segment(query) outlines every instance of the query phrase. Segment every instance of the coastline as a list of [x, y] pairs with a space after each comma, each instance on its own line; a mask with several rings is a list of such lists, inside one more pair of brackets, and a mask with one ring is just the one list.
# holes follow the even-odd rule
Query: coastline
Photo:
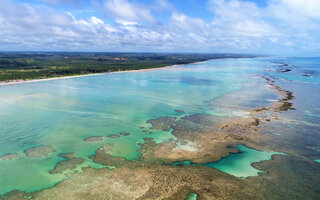
[[[180, 144], [173, 141], [163, 142], [157, 144], [152, 139], [156, 135], [148, 135], [147, 131], [153, 127], [140, 127], [141, 130], [147, 134], [144, 139], [145, 143], [138, 143], [141, 148], [137, 151], [143, 155], [137, 160], [126, 160], [111, 154], [112, 145], [108, 144], [100, 146], [90, 158], [95, 163], [107, 166], [112, 165], [117, 166], [112, 170], [105, 168], [96, 169], [89, 166], [83, 167], [81, 173], [76, 173], [52, 186], [31, 192], [26, 192], [14, 190], [4, 194], [2, 199], [28, 198], [33, 199], [75, 199], [83, 196], [83, 199], [117, 198], [136, 199], [156, 199], [158, 195], [162, 198], [184, 199], [191, 191], [209, 199], [215, 195], [222, 198], [229, 198], [227, 191], [231, 191], [235, 197], [240, 199], [259, 198], [262, 192], [274, 192], [277, 198], [277, 191], [287, 191], [286, 185], [297, 179], [300, 184], [307, 175], [303, 170], [301, 174], [295, 172], [312, 167], [311, 173], [316, 173], [314, 169], [317, 164], [307, 160], [293, 149], [278, 144], [274, 145], [273, 140], [268, 134], [264, 135], [262, 129], [267, 124], [272, 127], [269, 121], [288, 121], [279, 114], [295, 108], [292, 101], [295, 97], [292, 91], [287, 90], [279, 85], [273, 77], [263, 74], [255, 74], [253, 75], [277, 96], [267, 104], [254, 108], [238, 107], [246, 111], [247, 115], [234, 117], [211, 125], [206, 123], [216, 120], [205, 114], [186, 114], [176, 111], [181, 117], [176, 118], [170, 126], [174, 127], [171, 132], [178, 138], [193, 141]], [[257, 175], [244, 178], [239, 178], [214, 167], [209, 167], [205, 164], [215, 163], [232, 155], [243, 153], [235, 149], [238, 144], [257, 151], [275, 151], [284, 152], [289, 155], [272, 155], [270, 159], [251, 162], [250, 166], [259, 171]], [[49, 173], [63, 173], [75, 166], [82, 166], [76, 163], [81, 161], [82, 157], [73, 157], [74, 152], [69, 153], [61, 153], [67, 160], [60, 161]], [[154, 129], [159, 129], [162, 124], [171, 123], [172, 116], [167, 115], [157, 118], [150, 118], [154, 123]], [[117, 71], [109, 73], [141, 72], [159, 70], [177, 66], [176, 65], [140, 70]], [[201, 164], [195, 166], [187, 164], [173, 165], [172, 162], [176, 161], [181, 162], [185, 160]], [[235, 97], [238, 101], [237, 93], [222, 99], [221, 103], [227, 103], [228, 98]], [[259, 88], [256, 83], [252, 90], [248, 86], [245, 90], [253, 91]], [[304, 163], [303, 168], [294, 164], [300, 160]], [[190, 123], [200, 125], [196, 132]], [[80, 76], [99, 75], [107, 73], [80, 75]], [[243, 86], [239, 93], [245, 95]], [[168, 70], [180, 70], [180, 66]], [[253, 188], [252, 191], [241, 189], [244, 188]], [[315, 190], [316, 182], [314, 187], [310, 187], [310, 191]], [[278, 186], [275, 193], [274, 187], [274, 185]], [[270, 129], [269, 131], [272, 135], [274, 131]], [[245, 194], [249, 196], [238, 197]], [[82, 195], [85, 190], [87, 195]], [[227, 106], [233, 105], [228, 102]], [[103, 137], [98, 135], [93, 137]], [[173, 188], [168, 191], [168, 187]]]
[[[165, 69], [182, 65], [187, 65], [185, 64], [174, 64], [176, 65], [171, 65], [167, 66], [154, 68], [144, 69], [132, 70], [116, 71], [99, 73], [95, 73], [79, 75], [73, 75], [67, 76], [55, 77], [39, 79], [21, 80], [15, 80], [4, 82], [0, 82], [0, 87], [3, 86], [14, 85], [28, 83], [39, 82], [56, 80], [72, 78], [84, 77], [89, 76], [94, 76], [108, 74], [117, 73], [121, 73], [140, 72], [145, 72], [154, 71], [158, 70]], [[190, 64], [194, 64], [204, 62], [206, 61], [199, 61], [201, 62], [187, 63]]]
[[[194, 132], [187, 132], [186, 135], [194, 139], [201, 144], [201, 148], [193, 152], [180, 147], [172, 150], [172, 142], [165, 142], [155, 145], [153, 140], [149, 140], [141, 145], [141, 150], [144, 150], [142, 164], [134, 161], [122, 160], [119, 158], [108, 154], [105, 145], [101, 146], [91, 158], [95, 163], [99, 163], [105, 165], [118, 165], [113, 171], [107, 168], [97, 169], [85, 167], [82, 173], [77, 174], [59, 182], [52, 187], [29, 193], [21, 191], [12, 191], [5, 194], [7, 199], [15, 199], [18, 195], [20, 196], [37, 199], [44, 199], [56, 197], [61, 198], [71, 198], [71, 196], [77, 194], [77, 190], [79, 178], [89, 184], [86, 186], [87, 190], [101, 192], [95, 188], [111, 187], [113, 181], [119, 180], [124, 181], [130, 175], [134, 174], [126, 184], [138, 191], [143, 186], [135, 184], [138, 182], [146, 183], [142, 192], [137, 192], [138, 196], [132, 199], [144, 197], [140, 199], [147, 199], [154, 198], [151, 194], [155, 188], [163, 192], [166, 188], [157, 185], [153, 186], [154, 177], [148, 175], [155, 171], [158, 177], [167, 181], [172, 174], [176, 174], [178, 182], [169, 181], [165, 183], [174, 188], [176, 184], [180, 187], [187, 184], [196, 189], [197, 192], [203, 190], [197, 185], [204, 182], [208, 185], [213, 184], [210, 180], [228, 179], [233, 187], [239, 185], [238, 178], [228, 175], [220, 170], [210, 167], [204, 168], [204, 166], [175, 166], [171, 164], [175, 161], [189, 160], [193, 163], [196, 163], [204, 165], [208, 163], [217, 162], [239, 151], [229, 148], [243, 143], [247, 147], [259, 151], [273, 151], [266, 146], [260, 147], [259, 143], [262, 135], [258, 135], [258, 128], [260, 122], [267, 121], [264, 117], [258, 117], [260, 114], [271, 111], [278, 115], [280, 106], [285, 101], [291, 100], [290, 96], [287, 92], [264, 77], [262, 77], [280, 96], [278, 101], [266, 107], [250, 110], [251, 114], [249, 118], [233, 118], [212, 126], [217, 126], [225, 134], [219, 135], [215, 132], [203, 132], [200, 130], [201, 135]], [[262, 176], [258, 174], [252, 178], [243, 180], [240, 184], [247, 184], [251, 187], [257, 183]], [[257, 170], [261, 170], [261, 166], [279, 161], [272, 156], [270, 160], [263, 160], [256, 162], [259, 168], [253, 167]], [[72, 157], [66, 160], [56, 164], [54, 170], [67, 166], [75, 160], [72, 159], [82, 159]], [[204, 115], [193, 114], [186, 118], [190, 120], [201, 121], [205, 119], [211, 119]], [[104, 178], [109, 186], [105, 186], [103, 181], [90, 182], [92, 176]], [[154, 69], [113, 72], [111, 73], [140, 72], [158, 70]], [[196, 174], [191, 182], [185, 183], [183, 177], [190, 176], [190, 174]], [[183, 140], [184, 136], [176, 133], [180, 131], [185, 131], [185, 129], [179, 130], [179, 126], [175, 128], [175, 136]], [[164, 161], [166, 165], [156, 163], [150, 164], [154, 157]], [[190, 193], [183, 190], [178, 190], [179, 195], [184, 195]], [[205, 196], [212, 196], [211, 190], [206, 190]], [[280, 120], [276, 116], [270, 120]], [[131, 197], [129, 193], [124, 192], [127, 197]], [[216, 152], [208, 156], [207, 152]], [[110, 197], [117, 193], [109, 193]], [[223, 135], [228, 135], [227, 141]], [[170, 196], [176, 195], [171, 191]], [[239, 130], [247, 134], [238, 133]], [[173, 66], [168, 66], [160, 69], [164, 69]], [[181, 121], [176, 121], [182, 126]], [[274, 170], [269, 167], [268, 170]], [[235, 192], [240, 194], [240, 191]], [[161, 121], [155, 123], [161, 123]]]
[[[84, 77], [89, 76], [94, 76], [108, 74], [117, 73], [121, 73], [140, 72], [146, 72], [159, 70], [163, 69], [167, 69], [173, 67], [184, 65], [193, 64], [197, 64], [206, 62], [212, 60], [217, 60], [215, 59], [209, 59], [207, 60], [194, 62], [183, 64], [177, 64], [160, 67], [144, 69], [132, 70], [117, 71], [98, 73], [94, 73], [84, 74], [65, 76], [55, 77], [36, 79], [18, 80], [14, 80], [3, 82], [0, 81], [0, 87], [3, 86], [15, 85], [27, 83], [39, 82], [56, 80], [72, 78]], [[220, 59], [236, 59], [234, 58], [217, 58]]]

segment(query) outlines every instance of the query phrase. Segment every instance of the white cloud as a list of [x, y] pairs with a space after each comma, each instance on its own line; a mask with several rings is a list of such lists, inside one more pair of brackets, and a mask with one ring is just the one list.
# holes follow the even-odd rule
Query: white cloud
[[202, 31], [206, 29], [206, 22], [203, 20], [199, 18], [196, 18], [190, 17], [182, 13], [176, 13], [174, 11], [171, 17], [171, 21], [172, 25], [179, 28], [183, 30], [199, 32], [200, 31]]
[[[268, 46], [271, 50], [275, 51], [280, 48], [285, 48], [288, 46], [296, 47], [298, 49], [308, 43], [313, 45], [317, 44], [320, 50], [319, 38], [320, 34], [320, 1], [316, 0], [269, 0], [266, 7], [259, 7], [254, 2], [235, 0], [210, 0], [208, 4], [209, 8], [215, 15], [212, 22], [212, 28], [216, 37], [221, 37], [225, 36], [236, 41], [239, 39], [246, 42], [247, 45], [239, 45], [239, 48], [255, 48]], [[256, 49], [258, 51], [264, 49]]]
[[152, 15], [150, 10], [143, 6], [142, 5], [133, 3], [126, 0], [105, 0], [103, 4], [104, 8], [107, 13], [107, 14], [111, 14], [114, 18], [122, 20], [135, 21], [141, 21], [152, 22], [152, 23], [156, 22], [156, 18]]
[[210, 8], [214, 13], [216, 15], [212, 23], [216, 35], [221, 36], [244, 37], [256, 37], [275, 36], [272, 34], [276, 34], [276, 31], [274, 27], [264, 21], [261, 9], [254, 3], [250, 2], [234, 0], [211, 0], [209, 3]]
[[[171, 4], [169, 0], [157, 0], [148, 6], [131, 0], [99, 0], [102, 13], [113, 17], [105, 18], [101, 17], [101, 12], [97, 13], [93, 12], [80, 13], [73, 10], [66, 12], [44, 4], [35, 4], [21, 3], [11, 0], [1, 0], [0, 15], [0, 50], [60, 50], [113, 51], [176, 51], [231, 52], [249, 52], [274, 53], [278, 51], [305, 51], [309, 49], [320, 52], [320, 0], [269, 0], [267, 6], [261, 8], [253, 2], [242, 0], [209, 0], [207, 6], [212, 15], [210, 20], [199, 17], [192, 17], [180, 11]], [[164, 16], [168, 17], [161, 24], [160, 19]], [[56, 0], [56, 4], [62, 1]], [[159, 20], [155, 17], [160, 15]]]
[[289, 12], [294, 13], [298, 15], [308, 17], [320, 19], [320, 1], [316, 0], [272, 0], [270, 4], [273, 5], [280, 7], [285, 7], [287, 8]]
[[91, 22], [94, 24], [104, 24], [104, 22], [100, 19], [99, 19], [96, 17], [92, 16], [91, 18]]
[[169, 10], [175, 10], [175, 7], [167, 0], [156, 0], [154, 5], [152, 6], [154, 10], [160, 11]]

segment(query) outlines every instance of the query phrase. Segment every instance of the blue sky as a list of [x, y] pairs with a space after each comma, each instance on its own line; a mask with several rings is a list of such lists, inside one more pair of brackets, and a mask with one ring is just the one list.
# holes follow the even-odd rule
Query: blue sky
[[279, 55], [308, 55], [312, 56], [320, 54], [320, 0], [315, 0], [0, 0], [0, 50], [5, 51], [23, 50], [28, 51], [86, 51], [179, 52], [208, 52], [253, 53]]

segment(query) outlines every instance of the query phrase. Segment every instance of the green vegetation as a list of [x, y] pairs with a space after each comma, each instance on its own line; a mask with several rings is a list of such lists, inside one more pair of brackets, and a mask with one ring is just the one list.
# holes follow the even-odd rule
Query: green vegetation
[[208, 59], [227, 58], [252, 57], [253, 56], [234, 54], [179, 54], [157, 53], [103, 53], [57, 52], [0, 52], [0, 81], [24, 80], [37, 79], [65, 76], [118, 71], [154, 68], [177, 64], [184, 64], [208, 60]]

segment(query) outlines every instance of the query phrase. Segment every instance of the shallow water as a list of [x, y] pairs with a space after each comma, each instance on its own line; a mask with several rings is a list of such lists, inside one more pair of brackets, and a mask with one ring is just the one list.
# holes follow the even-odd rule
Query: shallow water
[[[80, 166], [103, 167], [89, 159], [101, 145], [110, 143], [115, 144], [111, 154], [131, 160], [139, 158], [139, 143], [144, 143], [144, 138], [151, 137], [158, 143], [175, 138], [169, 131], [149, 130], [150, 125], [145, 121], [162, 116], [180, 116], [198, 113], [217, 115], [222, 118], [243, 115], [242, 110], [234, 107], [242, 107], [250, 109], [265, 106], [277, 97], [272, 90], [266, 86], [265, 82], [253, 75], [260, 74], [277, 73], [269, 69], [274, 69], [272, 62], [284, 59], [276, 58], [257, 58], [255, 59], [222, 59], [146, 72], [118, 73], [39, 82], [29, 83], [0, 87], [0, 156], [10, 153], [20, 153], [20, 158], [9, 160], [0, 160], [0, 194], [16, 189], [29, 192], [53, 186], [58, 182], [66, 178], [69, 174], [50, 174], [49, 170], [53, 169], [58, 162], [65, 160], [57, 155], [61, 153], [75, 152], [74, 156], [87, 160]], [[225, 172], [237, 174], [256, 174], [257, 170], [251, 167], [246, 169], [238, 166], [248, 166], [249, 162], [270, 158], [271, 154], [267, 153], [258, 154], [253, 150], [242, 149], [248, 154], [233, 154], [214, 167], [223, 170], [238, 156], [244, 156]], [[320, 122], [318, 116], [320, 103], [313, 100], [301, 100], [297, 98], [298, 110], [305, 114], [303, 120], [314, 123]], [[29, 158], [24, 154], [25, 150], [40, 145], [52, 145], [57, 151], [48, 157], [38, 158]], [[311, 93], [315, 89], [319, 88], [316, 81], [303, 82], [299, 79], [296, 84], [303, 84], [313, 89], [309, 89], [312, 99], [320, 95]], [[104, 141], [95, 143], [87, 143], [82, 140], [90, 136], [104, 136]], [[110, 138], [105, 136], [127, 131], [131, 135], [117, 138]], [[294, 85], [289, 76], [290, 84], [282, 76], [279, 80], [284, 86]], [[312, 71], [313, 81], [318, 77], [318, 69], [308, 66]], [[298, 115], [289, 113], [288, 116], [296, 119]], [[301, 89], [297, 86], [291, 90], [298, 89], [297, 94]], [[184, 114], [174, 110], [184, 110]], [[252, 85], [259, 89], [253, 91]], [[316, 137], [314, 143], [320, 144]], [[299, 64], [303, 66], [303, 61], [299, 60]], [[314, 133], [320, 129], [313, 129]], [[314, 148], [316, 144], [309, 144]], [[262, 157], [254, 159], [258, 155]]]
[[197, 197], [198, 195], [194, 193], [192, 193], [185, 199], [188, 200], [197, 200]]
[[[278, 152], [259, 151], [249, 148], [246, 147], [242, 145], [239, 145], [235, 148], [239, 150], [239, 153], [229, 154], [231, 155], [227, 157], [220, 160], [216, 162], [207, 163], [200, 166], [205, 166], [218, 169], [221, 171], [225, 172], [234, 176], [239, 177], [245, 178], [251, 176], [257, 176], [259, 172], [264, 172], [253, 167], [251, 163], [259, 162], [272, 159], [272, 156], [275, 155], [280, 154], [285, 155], [284, 153]], [[189, 166], [187, 165], [199, 166], [199, 164], [190, 163], [190, 161], [186, 161], [182, 162], [177, 162], [172, 164], [182, 166], [184, 165]]]
[[241, 151], [239, 152], [241, 153], [232, 154], [226, 158], [220, 160], [220, 161], [212, 163], [209, 163], [204, 166], [206, 166], [218, 169], [224, 172], [228, 173], [237, 177], [245, 177], [254, 176], [258, 175], [259, 172], [264, 172], [262, 171], [257, 169], [252, 166], [252, 163], [272, 159], [272, 156], [278, 154], [284, 154], [279, 152], [275, 152], [259, 151], [252, 149], [246, 147], [242, 145], [240, 145], [235, 148]]

